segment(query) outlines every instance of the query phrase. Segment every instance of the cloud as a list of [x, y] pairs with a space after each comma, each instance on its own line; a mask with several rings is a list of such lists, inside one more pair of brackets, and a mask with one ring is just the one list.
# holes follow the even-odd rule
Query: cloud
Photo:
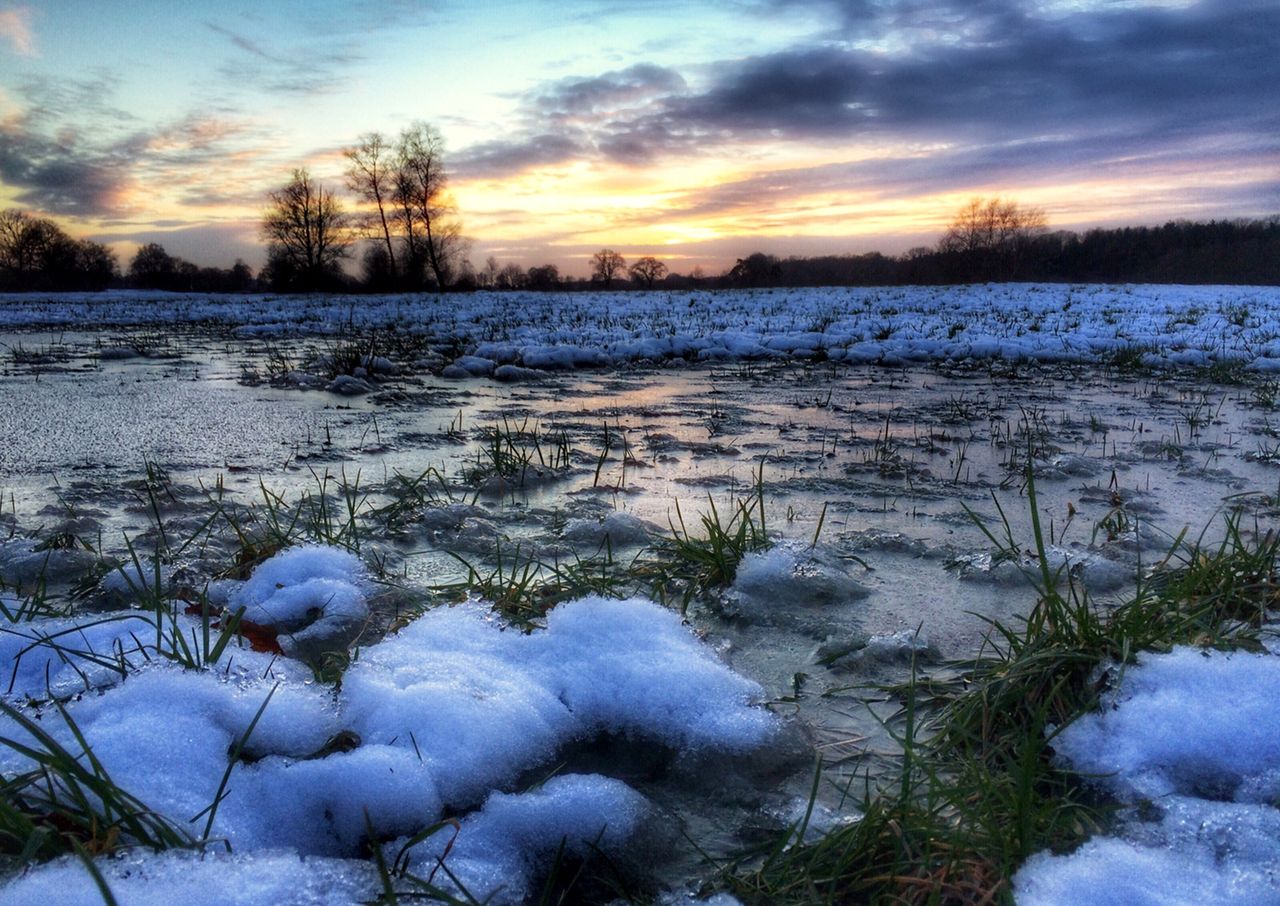
[[106, 151], [86, 147], [72, 135], [64, 134], [62, 140], [52, 139], [24, 130], [19, 123], [9, 122], [0, 127], [0, 181], [19, 190], [16, 199], [19, 203], [50, 213], [79, 217], [96, 215], [114, 210], [127, 180], [124, 163]]
[[521, 129], [509, 139], [484, 144], [487, 174], [582, 158], [642, 166], [681, 154], [714, 153], [749, 142], [855, 144], [863, 148], [932, 143], [968, 148], [955, 163], [971, 166], [970, 175], [988, 180], [1056, 153], [1059, 164], [1151, 153], [1151, 149], [1238, 135], [1280, 153], [1280, 108], [1272, 96], [1280, 78], [1280, 7], [1269, 0], [1209, 0], [1174, 6], [1145, 3], [1090, 5], [1013, 0], [953, 0], [767, 0], [770, 5], [834, 11], [827, 34], [777, 52], [716, 62], [699, 67], [695, 86], [674, 70], [647, 63], [593, 77], [556, 81], [522, 99]]
[[143, 127], [141, 120], [112, 106], [114, 83], [107, 77], [78, 80], [31, 79], [20, 89], [20, 111], [0, 121], [0, 182], [16, 190], [16, 202], [44, 213], [79, 218], [110, 218], [130, 215], [134, 207], [150, 206], [166, 194], [179, 196], [180, 203], [226, 204], [228, 198], [261, 200], [261, 188], [246, 184], [256, 178], [255, 168], [243, 165], [256, 155], [253, 142], [263, 145], [268, 140], [263, 126], [250, 127], [243, 121], [202, 114]]
[[32, 11], [29, 7], [20, 6], [8, 9], [0, 10], [0, 40], [6, 41], [15, 54], [25, 57], [36, 57], [38, 53], [31, 25]]
[[316, 95], [336, 90], [346, 83], [341, 70], [364, 60], [364, 56], [353, 49], [353, 44], [332, 34], [320, 35], [296, 48], [278, 49], [253, 36], [207, 21], [206, 28], [227, 39], [239, 54], [222, 66], [221, 72], [236, 84], [250, 83], [274, 94]]

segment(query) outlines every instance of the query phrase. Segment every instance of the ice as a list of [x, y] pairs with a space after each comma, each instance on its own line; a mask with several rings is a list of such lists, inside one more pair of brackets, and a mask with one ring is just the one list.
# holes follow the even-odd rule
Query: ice
[[748, 553], [739, 563], [728, 608], [734, 615], [753, 620], [766, 621], [773, 617], [791, 612], [795, 606], [834, 604], [855, 601], [866, 597], [870, 592], [847, 574], [843, 563], [824, 549], [785, 540], [765, 550]]

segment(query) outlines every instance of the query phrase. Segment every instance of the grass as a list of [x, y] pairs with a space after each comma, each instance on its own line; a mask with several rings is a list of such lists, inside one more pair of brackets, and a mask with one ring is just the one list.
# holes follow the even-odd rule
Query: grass
[[[862, 817], [806, 843], [808, 817], [757, 851], [721, 868], [720, 884], [748, 903], [876, 903], [943, 904], [1012, 903], [1010, 878], [1030, 855], [1043, 850], [1066, 851], [1105, 827], [1113, 806], [1052, 759], [1054, 737], [1094, 707], [1139, 652], [1165, 652], [1176, 645], [1253, 648], [1265, 613], [1280, 603], [1276, 565], [1280, 541], [1275, 531], [1246, 533], [1238, 513], [1226, 516], [1224, 539], [1216, 545], [1179, 538], [1127, 601], [1113, 607], [1098, 606], [1065, 572], [1051, 568], [1037, 504], [1034, 476], [1028, 471], [1026, 484], [1038, 569], [1038, 600], [1029, 615], [1009, 625], [992, 619], [986, 645], [973, 661], [945, 665], [932, 676], [919, 676], [913, 663], [911, 680], [887, 691], [899, 700], [899, 712], [887, 725], [901, 749], [899, 765], [888, 773], [865, 771], [860, 793], [844, 790]], [[1019, 549], [1002, 514], [1003, 538], [979, 523], [1002, 556]]]
[[466, 576], [460, 581], [433, 586], [433, 592], [453, 601], [475, 596], [515, 624], [527, 630], [537, 627], [548, 611], [560, 603], [589, 595], [624, 598], [632, 588], [632, 570], [616, 563], [610, 546], [606, 544], [599, 555], [585, 559], [577, 557], [565, 562], [555, 559], [549, 562], [522, 555], [518, 546], [504, 557], [500, 544], [495, 549], [495, 564], [491, 570], [483, 569], [455, 552], [449, 554], [466, 569]]
[[537, 424], [530, 426], [528, 418], [516, 423], [504, 417], [501, 424], [490, 426], [482, 431], [482, 441], [473, 465], [464, 471], [464, 477], [469, 483], [480, 484], [490, 479], [498, 479], [505, 485], [523, 487], [531, 470], [546, 473], [563, 473], [571, 466], [573, 447], [566, 432], [544, 433]]
[[745, 498], [730, 499], [724, 516], [712, 497], [708, 496], [708, 509], [699, 515], [701, 534], [695, 534], [687, 528], [678, 500], [675, 509], [675, 518], [669, 521], [671, 536], [655, 544], [646, 560], [636, 563], [636, 575], [648, 580], [656, 597], [666, 601], [671, 590], [679, 592], [682, 612], [694, 598], [734, 582], [739, 564], [747, 554], [772, 546], [767, 527], [762, 461], [757, 470], [752, 490]]

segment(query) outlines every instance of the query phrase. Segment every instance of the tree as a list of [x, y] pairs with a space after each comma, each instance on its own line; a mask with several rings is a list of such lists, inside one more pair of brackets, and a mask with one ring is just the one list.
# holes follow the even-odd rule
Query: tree
[[592, 255], [592, 280], [602, 282], [605, 289], [610, 289], [613, 280], [625, 271], [626, 266], [625, 259], [614, 250], [605, 248]]
[[387, 209], [393, 198], [397, 184], [393, 150], [382, 133], [370, 132], [359, 137], [357, 145], [344, 151], [349, 163], [346, 173], [347, 185], [358, 197], [374, 205], [373, 220], [369, 225], [379, 227], [385, 243], [385, 260], [392, 275], [396, 273], [396, 262]]
[[494, 284], [494, 289], [509, 290], [520, 289], [526, 285], [527, 279], [525, 272], [518, 264], [509, 263], [498, 270]]
[[1020, 207], [1017, 202], [996, 197], [984, 200], [975, 196], [958, 212], [939, 243], [939, 251], [965, 257], [978, 276], [1008, 279], [1015, 276], [1019, 265], [1032, 241], [1046, 230], [1047, 219], [1043, 209]]
[[775, 256], [758, 252], [738, 260], [728, 273], [727, 278], [731, 283], [753, 287], [775, 285], [781, 281], [781, 264]]
[[347, 218], [335, 196], [312, 178], [305, 168], [294, 169], [290, 182], [279, 190], [270, 193], [271, 204], [264, 217], [261, 234], [268, 240], [268, 257], [275, 275], [289, 273], [295, 284], [292, 288], [310, 292], [340, 281], [341, 261], [347, 256], [351, 240]]
[[652, 289], [655, 282], [663, 278], [668, 272], [667, 266], [652, 256], [646, 256], [639, 259], [629, 268], [628, 272], [631, 279], [644, 284], [647, 289]]
[[76, 240], [68, 236], [55, 222], [15, 209], [0, 211], [0, 288], [16, 290], [98, 290], [106, 288], [117, 275], [116, 255], [105, 246], [88, 240]]
[[557, 289], [560, 284], [560, 275], [556, 264], [548, 264], [529, 268], [527, 275], [527, 284], [529, 289], [541, 291], [548, 291]]
[[444, 139], [436, 128], [424, 122], [416, 122], [401, 133], [396, 146], [395, 202], [397, 219], [405, 240], [409, 258], [408, 267], [413, 278], [418, 279], [424, 268], [429, 269], [438, 289], [442, 292], [449, 283], [457, 258], [462, 254], [464, 245], [455, 207], [447, 194], [447, 176], [444, 165]]
[[136, 287], [154, 289], [171, 289], [176, 272], [176, 261], [159, 243], [148, 243], [139, 247], [130, 263], [129, 270], [130, 280]]
[[66, 238], [61, 229], [51, 221], [41, 218], [35, 218], [20, 210], [8, 209], [0, 214], [0, 264], [20, 283], [30, 280], [34, 274], [48, 269], [49, 258], [59, 241]]

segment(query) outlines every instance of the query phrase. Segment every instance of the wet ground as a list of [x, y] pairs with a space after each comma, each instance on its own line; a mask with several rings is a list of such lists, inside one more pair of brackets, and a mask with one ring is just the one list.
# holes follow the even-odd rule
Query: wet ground
[[[407, 352], [360, 374], [368, 393], [328, 392], [339, 350], [324, 340], [258, 341], [193, 328], [161, 335], [140, 331], [0, 336], [0, 538], [0, 579], [20, 586], [31, 555], [20, 539], [75, 535], [101, 555], [122, 556], [128, 543], [149, 550], [162, 539], [197, 571], [229, 548], [171, 540], [199, 538], [219, 505], [258, 509], [311, 494], [330, 502], [339, 520], [346, 505], [391, 513], [359, 546], [397, 585], [395, 603], [443, 600], [443, 589], [514, 555], [549, 562], [647, 562], [683, 523], [693, 535], [713, 506], [722, 518], [759, 492], [775, 552], [746, 562], [734, 585], [688, 603], [687, 618], [736, 670], [762, 683], [775, 711], [790, 716], [827, 765], [823, 803], [835, 807], [840, 785], [889, 744], [867, 685], [904, 679], [917, 658], [963, 658], [978, 651], [990, 620], [1012, 621], [1034, 601], [1028, 558], [1001, 559], [974, 517], [1025, 552], [1033, 546], [1026, 487], [1030, 459], [1050, 554], [1100, 601], [1131, 589], [1136, 576], [1161, 560], [1182, 531], [1214, 539], [1232, 511], [1247, 531], [1274, 525], [1280, 486], [1280, 412], [1274, 381], [1252, 377], [1224, 386], [1197, 374], [1162, 374], [1004, 362], [890, 368], [823, 363], [692, 365], [521, 374], [519, 382], [440, 378]], [[747, 769], [756, 794], [725, 797], [713, 784], [690, 794], [688, 779], [648, 777], [645, 792], [681, 813], [695, 838], [723, 853], [750, 836], [752, 826], [784, 823], [808, 792], [813, 753]], [[76, 583], [83, 557], [49, 585], [55, 598]], [[619, 752], [580, 755], [617, 763]], [[618, 769], [644, 775], [645, 763]]]

